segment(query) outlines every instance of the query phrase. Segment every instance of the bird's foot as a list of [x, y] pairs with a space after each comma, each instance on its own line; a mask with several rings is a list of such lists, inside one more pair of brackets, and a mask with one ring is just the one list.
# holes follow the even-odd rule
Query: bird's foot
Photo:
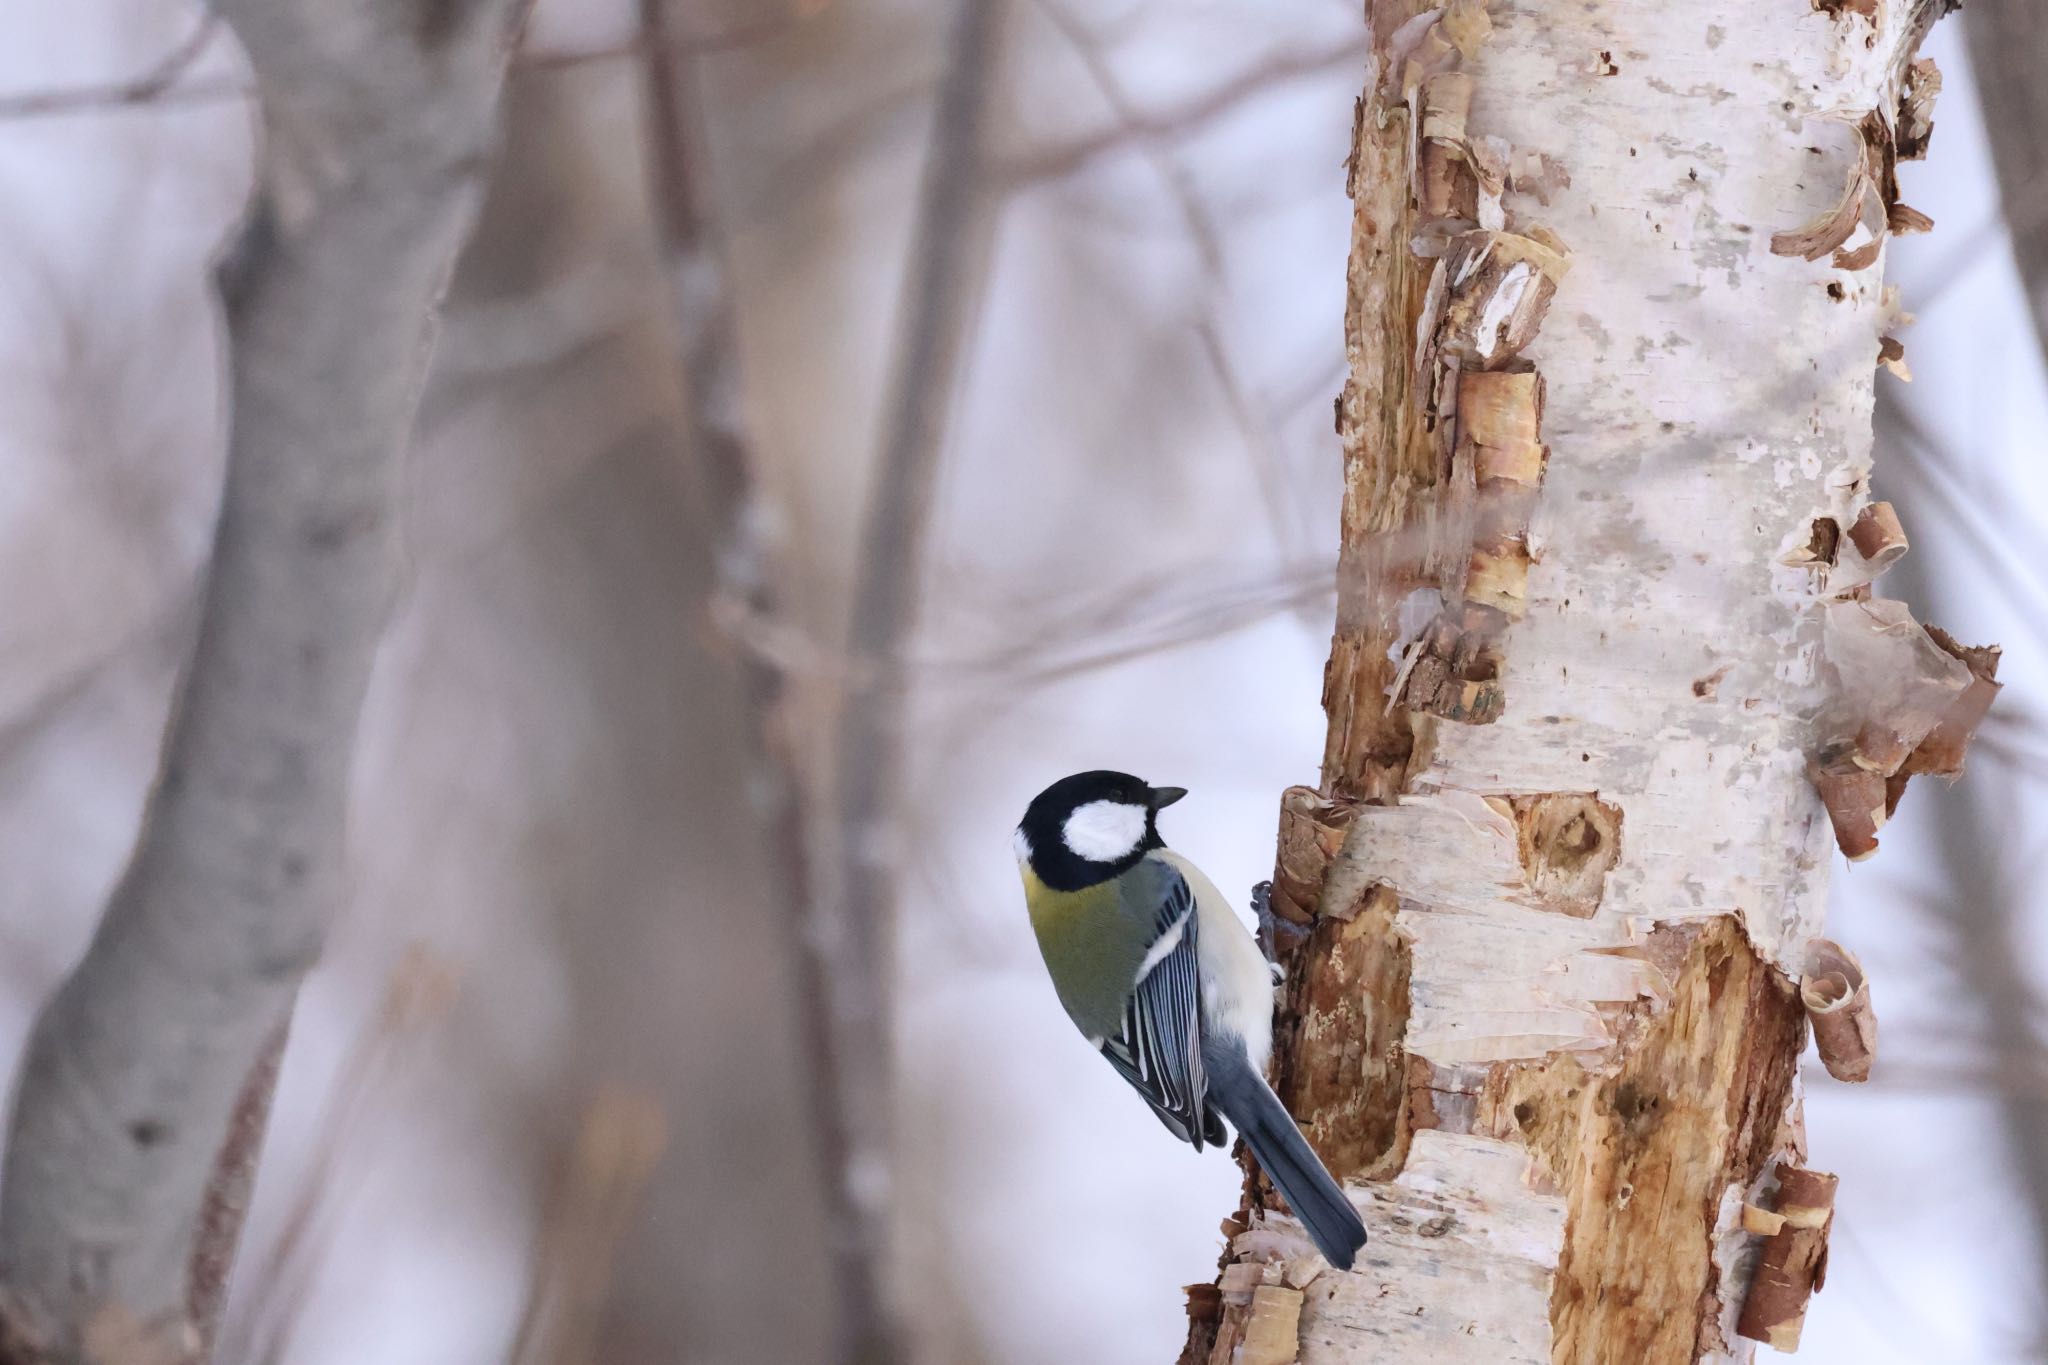
[[1265, 880], [1256, 884], [1252, 890], [1251, 903], [1259, 926], [1258, 939], [1262, 950], [1267, 959], [1276, 984], [1284, 979], [1285, 972], [1278, 959], [1279, 938], [1283, 934], [1290, 939], [1298, 939], [1309, 932], [1306, 927], [1297, 925], [1276, 915], [1271, 908], [1271, 881]]

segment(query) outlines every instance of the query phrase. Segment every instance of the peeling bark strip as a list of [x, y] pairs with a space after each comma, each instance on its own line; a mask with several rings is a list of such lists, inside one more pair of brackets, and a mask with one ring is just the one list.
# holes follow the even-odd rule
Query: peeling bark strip
[[[1819, 727], [1808, 771], [1828, 813], [1840, 850], [1854, 862], [1871, 856], [1878, 848], [1877, 834], [1892, 815], [1911, 777], [1923, 773], [1954, 779], [1962, 773], [1969, 740], [1997, 695], [1998, 647], [1965, 648], [1937, 627], [1922, 627], [1902, 602], [1870, 597], [1867, 579], [1857, 578], [1849, 598], [1826, 604], [1822, 652], [1834, 685]], [[1878, 552], [1871, 558], [1888, 564], [1903, 554], [1903, 532], [1893, 539], [1894, 518], [1879, 514], [1859, 518], [1848, 542], [1854, 547], [1859, 529]]]
[[[232, 1254], [235, 1170], [208, 1213], [216, 1160], [255, 1142], [230, 1126], [267, 1043], [282, 1026], [342, 892], [345, 785], [361, 699], [399, 567], [392, 501], [429, 344], [431, 312], [476, 209], [502, 78], [524, 5], [512, 0], [454, 0], [418, 7], [367, 0], [221, 0], [263, 91], [260, 185], [247, 230], [222, 278], [233, 385], [226, 484], [199, 632], [138, 846], [84, 958], [37, 1019], [16, 1095], [0, 1207], [0, 1360], [78, 1365], [185, 1362], [200, 1352], [201, 1320]], [[262, 1106], [251, 1098], [239, 1111], [257, 1127]]]
[[1417, 582], [1435, 584], [1441, 609], [1419, 635], [1407, 641], [1389, 695], [1412, 709], [1462, 723], [1487, 724], [1498, 720], [1507, 702], [1500, 683], [1503, 640], [1511, 623], [1523, 616], [1531, 555], [1528, 534], [1547, 455], [1540, 439], [1544, 394], [1542, 375], [1522, 365], [1521, 353], [1534, 339], [1568, 265], [1559, 242], [1539, 227], [1526, 236], [1491, 230], [1457, 232], [1438, 252], [1436, 241], [1472, 216], [1500, 224], [1506, 147], [1466, 139], [1463, 109], [1470, 99], [1470, 78], [1462, 71], [1442, 71], [1421, 83], [1425, 105], [1421, 196], [1425, 219], [1417, 230], [1417, 255], [1437, 253], [1420, 316], [1412, 382], [1437, 453], [1435, 523], [1425, 528]]
[[[1804, 1161], [1795, 1072], [1809, 1017], [1853, 1016], [1860, 982], [1801, 960], [1822, 929], [1832, 814], [1881, 821], [1908, 774], [1959, 768], [1962, 742], [1995, 688], [1995, 651], [1966, 651], [1871, 594], [1871, 581], [1906, 548], [1898, 517], [1869, 498], [1870, 412], [1879, 340], [1902, 323], [1895, 297], [1872, 277], [1888, 235], [1920, 223], [1896, 203], [1895, 160], [1924, 151], [1936, 74], [1914, 52], [1942, 0], [1860, 0], [1829, 12], [1759, 0], [1689, 10], [1656, 0], [1369, 1], [1375, 76], [1357, 110], [1348, 185], [1355, 205], [1345, 333], [1351, 373], [1337, 405], [1345, 475], [1337, 624], [1323, 694], [1330, 722], [1321, 786], [1285, 794], [1272, 901], [1275, 955], [1288, 970], [1276, 1032], [1275, 1087], [1364, 1212], [1372, 1237], [1353, 1272], [1296, 1276], [1300, 1234], [1248, 1180], [1217, 1285], [1192, 1293], [1187, 1365], [1217, 1361], [1249, 1339], [1256, 1284], [1298, 1289], [1301, 1365], [1388, 1359], [1450, 1365], [1595, 1365], [1752, 1359], [1736, 1325], [1762, 1245], [1742, 1217], [1776, 1168]], [[1842, 778], [1824, 806], [1809, 769]]]
[[1849, 531], [1849, 539], [1857, 552], [1874, 572], [1883, 572], [1907, 552], [1909, 543], [1897, 514], [1889, 502], [1875, 502], [1864, 507]]
[[1888, 26], [1903, 22], [1909, 39], [1888, 48], [1892, 67], [1885, 84], [1890, 97], [1868, 110], [1854, 125], [1860, 155], [1850, 164], [1842, 194], [1834, 206], [1798, 230], [1774, 234], [1770, 246], [1774, 253], [1814, 260], [1830, 255], [1835, 268], [1856, 272], [1877, 264], [1886, 236], [1930, 231], [1934, 220], [1899, 201], [1897, 162], [1925, 158], [1933, 130], [1933, 106], [1941, 87], [1940, 74], [1932, 58], [1914, 58], [1922, 35], [1938, 14], [1954, 11], [1961, 0], [1817, 0], [1816, 8], [1847, 22], [1852, 14], [1867, 24], [1868, 50], [1877, 51]]
[[[1874, 597], [1873, 581], [1904, 556], [1910, 545], [1899, 516], [1888, 501], [1850, 505], [1862, 490], [1861, 479], [1846, 489], [1842, 507], [1814, 519], [1803, 537], [1795, 532], [1779, 563], [1809, 574], [1808, 589], [1825, 604], [1822, 655], [1831, 686], [1806, 767], [1828, 814], [1840, 849], [1852, 862], [1870, 857], [1911, 776], [1930, 772], [1952, 779], [1960, 775], [1969, 740], [1997, 694], [1998, 647], [1966, 648], [1938, 628], [1918, 624], [1902, 602]], [[1880, 351], [1888, 368], [1903, 368], [1891, 351]]]
[[[1228, 1266], [1217, 1286], [1189, 1286], [1190, 1299], [1205, 1290], [1204, 1301], [1221, 1328], [1204, 1357], [1190, 1365], [1293, 1365], [1299, 1350], [1299, 1325], [1303, 1296], [1295, 1270], [1278, 1260], [1260, 1261], [1246, 1260]], [[1310, 1253], [1305, 1259], [1317, 1265], [1324, 1264], [1305, 1240], [1301, 1246]]]
[[1801, 998], [1813, 1029], [1816, 1048], [1828, 1073], [1839, 1081], [1858, 1083], [1868, 1080], [1875, 1057], [1877, 1022], [1863, 970], [1856, 955], [1828, 940], [1818, 940], [1809, 947], [1809, 963], [1801, 984]]
[[1838, 1178], [1831, 1174], [1786, 1167], [1779, 1172], [1779, 1188], [1775, 1210], [1768, 1212], [1751, 1207], [1744, 1210], [1746, 1228], [1769, 1236], [1741, 1313], [1737, 1329], [1743, 1337], [1767, 1343], [1782, 1353], [1797, 1350], [1810, 1296], [1824, 1286], [1829, 1236]]

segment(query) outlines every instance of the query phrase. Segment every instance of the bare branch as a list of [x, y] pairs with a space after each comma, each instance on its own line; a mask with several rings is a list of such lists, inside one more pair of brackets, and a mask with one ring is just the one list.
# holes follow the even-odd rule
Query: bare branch
[[690, 32], [668, 24], [658, 35], [644, 26], [631, 41], [587, 48], [523, 53], [514, 61], [514, 70], [542, 70], [631, 58], [658, 58], [664, 55], [674, 58], [733, 50], [784, 36], [827, 11], [833, 0], [800, 0], [788, 7], [724, 29]]
[[1073, 174], [1100, 157], [1133, 147], [1154, 144], [1189, 134], [1290, 81], [1353, 68], [1362, 70], [1370, 47], [1367, 39], [1353, 38], [1325, 50], [1279, 56], [1248, 69], [1177, 110], [1151, 117], [1120, 109], [1116, 122], [1102, 131], [1061, 146], [1015, 158], [997, 168], [999, 181], [1007, 188]]
[[[1238, 373], [1214, 316], [1213, 298], [1228, 293], [1227, 261], [1221, 233], [1202, 198], [1194, 177], [1174, 154], [1170, 145], [1149, 125], [1124, 90], [1114, 68], [1088, 29], [1056, 0], [1038, 0], [1041, 11], [1072, 47], [1115, 119], [1115, 130], [1147, 157], [1177, 207], [1186, 234], [1206, 274], [1206, 295], [1193, 330], [1218, 392], [1255, 459], [1259, 483], [1277, 544], [1284, 547], [1292, 538], [1284, 492], [1285, 455], [1277, 435]], [[1285, 61], [1255, 69], [1251, 82], [1235, 80], [1222, 88], [1241, 98], [1300, 75], [1304, 67]], [[1363, 56], [1363, 39], [1348, 45]], [[1212, 94], [1206, 108], [1215, 109], [1218, 95]]]
[[[932, 141], [910, 253], [901, 335], [857, 564], [848, 645], [856, 664], [846, 683], [837, 753], [838, 885], [814, 927], [832, 958], [834, 1045], [842, 1075], [848, 1059], [890, 1056], [889, 984], [894, 888], [892, 846], [903, 767], [901, 727], [908, 670], [903, 650], [916, 618], [925, 542], [947, 412], [966, 346], [981, 250], [971, 239], [979, 206], [982, 124], [995, 74], [1000, 12], [999, 0], [960, 0], [947, 64], [934, 111]], [[881, 1263], [890, 1197], [890, 1087], [876, 1084], [844, 1095], [848, 1125], [847, 1181], [859, 1210], [863, 1257]], [[901, 1351], [877, 1318], [852, 1359], [894, 1359]]]
[[[187, 103], [211, 103], [253, 98], [258, 91], [247, 82], [235, 77], [212, 77], [201, 80], [181, 81], [206, 49], [214, 31], [217, 15], [207, 14], [193, 35], [143, 75], [126, 81], [28, 91], [0, 97], [0, 120], [39, 117]], [[791, 11], [770, 15], [722, 30], [668, 35], [665, 49], [675, 55], [733, 50], [780, 36], [822, 13], [832, 0], [802, 0]], [[523, 51], [512, 62], [513, 71], [544, 71], [654, 55], [642, 36], [628, 41], [585, 48]]]
[[256, 204], [222, 282], [233, 384], [226, 485], [196, 647], [167, 736], [162, 772], [135, 851], [86, 956], [37, 1020], [16, 1098], [0, 1201], [0, 1260], [5, 1326], [17, 1349], [66, 1364], [89, 1359], [87, 1338], [111, 1321], [170, 1360], [196, 1357], [211, 1285], [231, 1257], [234, 1227], [201, 1222], [218, 1166], [246, 1144], [230, 1128], [255, 1071], [317, 952], [343, 887], [343, 807], [358, 712], [399, 567], [394, 496], [431, 339], [429, 320], [475, 212], [506, 64], [526, 7], [518, 0], [452, 0], [429, 6], [394, 6], [379, 0], [221, 0], [258, 78], [265, 136]]
[[218, 28], [218, 15], [212, 10], [204, 11], [190, 34], [165, 56], [143, 74], [123, 82], [30, 92], [0, 98], [0, 118], [33, 117], [152, 102], [169, 92], [210, 46]]
[[[743, 417], [738, 330], [725, 242], [710, 201], [710, 172], [694, 58], [671, 34], [667, 0], [641, 0], [648, 107], [651, 190], [688, 408], [692, 452], [704, 473], [712, 524], [718, 529], [716, 620], [770, 622], [777, 617], [776, 564]], [[745, 783], [767, 846], [781, 850], [759, 868], [767, 900], [792, 916], [785, 940], [794, 954], [800, 1032], [810, 1066], [805, 1092], [824, 1191], [834, 1284], [835, 1360], [855, 1360], [863, 1342], [892, 1340], [894, 1329], [883, 1325], [878, 1256], [885, 1230], [867, 1225], [873, 1213], [856, 1203], [848, 1179], [850, 1144], [846, 1096], [858, 1091], [886, 1092], [887, 1056], [882, 1052], [849, 1053], [833, 1046], [832, 994], [837, 964], [808, 922], [814, 898], [808, 844], [811, 823], [791, 727], [791, 695], [784, 672], [767, 656], [736, 637], [748, 728]]]

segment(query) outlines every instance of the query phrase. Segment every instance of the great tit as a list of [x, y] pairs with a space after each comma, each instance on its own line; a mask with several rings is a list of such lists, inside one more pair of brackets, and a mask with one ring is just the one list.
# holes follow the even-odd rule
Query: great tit
[[1150, 786], [1131, 774], [1092, 770], [1055, 781], [1031, 802], [1013, 838], [1031, 922], [1058, 997], [1077, 1027], [1177, 1138], [1200, 1148], [1224, 1143], [1223, 1118], [1231, 1122], [1328, 1262], [1347, 1270], [1367, 1236], [1361, 1218], [1263, 1078], [1271, 1046], [1274, 975], [1252, 936], [1211, 881], [1189, 861], [1168, 849], [1157, 832], [1157, 812], [1186, 795], [1185, 788]]

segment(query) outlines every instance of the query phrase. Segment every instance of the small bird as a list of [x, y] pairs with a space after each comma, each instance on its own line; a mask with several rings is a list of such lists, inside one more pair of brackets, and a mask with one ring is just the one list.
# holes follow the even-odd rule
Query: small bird
[[1271, 1047], [1274, 974], [1255, 941], [1213, 883], [1192, 863], [1167, 848], [1157, 832], [1157, 812], [1188, 794], [1181, 787], [1151, 787], [1131, 774], [1092, 770], [1055, 781], [1031, 802], [1014, 838], [1030, 919], [1059, 999], [1078, 1028], [1177, 1138], [1200, 1148], [1224, 1143], [1223, 1118], [1234, 1126], [1329, 1263], [1347, 1270], [1367, 1236], [1361, 1218], [1263, 1078]]

